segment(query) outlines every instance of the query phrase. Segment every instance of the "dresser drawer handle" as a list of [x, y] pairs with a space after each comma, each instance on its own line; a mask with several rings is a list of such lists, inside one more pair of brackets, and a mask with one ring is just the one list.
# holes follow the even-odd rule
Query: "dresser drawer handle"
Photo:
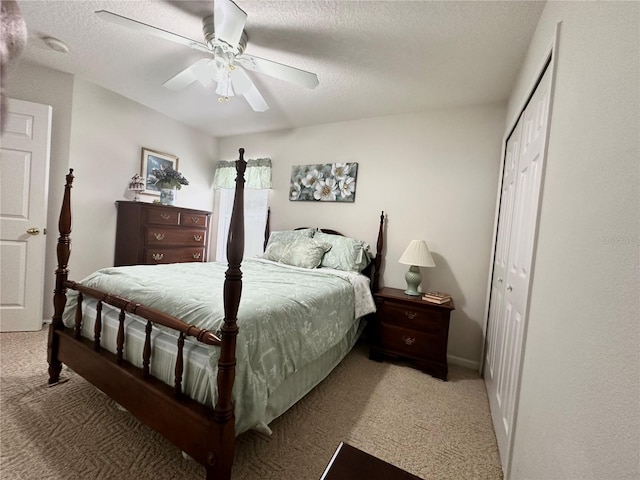
[[403, 340], [405, 344], [409, 346], [413, 345], [416, 341], [416, 338], [412, 337], [403, 336]]
[[412, 311], [405, 311], [405, 315], [410, 319], [414, 319], [417, 315], [417, 313]]
[[162, 213], [161, 212], [160, 217], [164, 220], [168, 220], [170, 218], [170, 214]]
[[153, 233], [154, 238], [159, 241], [163, 240], [165, 238], [165, 234], [161, 233]]
[[201, 255], [200, 253], [193, 253], [192, 255], [193, 259], [200, 259]]
[[198, 242], [202, 240], [203, 236], [201, 235], [193, 235], [193, 239]]
[[200, 218], [198, 217], [191, 217], [191, 219], [192, 223], [199, 224], [199, 222]]
[[152, 256], [153, 260], [162, 260], [164, 255], [163, 253], [152, 253]]

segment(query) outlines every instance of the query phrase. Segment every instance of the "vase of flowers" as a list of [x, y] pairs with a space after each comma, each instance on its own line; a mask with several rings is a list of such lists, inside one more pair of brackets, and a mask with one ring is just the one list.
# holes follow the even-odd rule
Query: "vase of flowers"
[[164, 205], [174, 205], [176, 197], [176, 190], [181, 189], [182, 185], [189, 185], [188, 180], [179, 172], [170, 167], [163, 167], [159, 169], [153, 169], [151, 173], [156, 179], [154, 183], [160, 190], [160, 203]]

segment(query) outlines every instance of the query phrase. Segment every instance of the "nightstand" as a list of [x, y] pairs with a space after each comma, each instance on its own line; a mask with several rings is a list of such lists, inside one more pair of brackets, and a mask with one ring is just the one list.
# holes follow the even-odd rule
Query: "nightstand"
[[446, 381], [448, 372], [447, 359], [447, 348], [450, 314], [454, 307], [453, 301], [440, 305], [427, 302], [421, 299], [421, 296], [408, 296], [400, 289], [385, 287], [374, 294], [377, 309], [374, 322], [370, 358], [380, 362], [385, 356], [408, 360], [421, 370]]

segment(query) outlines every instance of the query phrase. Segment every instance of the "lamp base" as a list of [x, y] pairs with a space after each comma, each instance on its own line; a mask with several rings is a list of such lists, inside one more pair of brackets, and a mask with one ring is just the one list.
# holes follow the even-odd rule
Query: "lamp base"
[[409, 269], [405, 275], [405, 279], [407, 283], [407, 288], [404, 293], [411, 296], [420, 296], [421, 294], [417, 289], [422, 280], [422, 276], [420, 272], [419, 267], [411, 265]]

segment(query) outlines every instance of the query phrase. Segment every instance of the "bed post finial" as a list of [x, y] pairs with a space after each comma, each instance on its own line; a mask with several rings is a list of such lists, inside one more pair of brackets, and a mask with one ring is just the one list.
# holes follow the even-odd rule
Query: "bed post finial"
[[382, 211], [380, 216], [380, 220], [379, 229], [376, 248], [376, 256], [374, 260], [374, 266], [373, 279], [372, 290], [374, 293], [378, 291], [379, 287], [379, 282], [380, 272], [382, 260], [382, 254], [384, 246], [384, 222], [385, 218], [384, 211]]
[[62, 316], [66, 302], [66, 284], [68, 276], [68, 272], [67, 267], [71, 249], [71, 241], [70, 237], [71, 227], [71, 190], [74, 178], [73, 173], [73, 169], [69, 169], [69, 173], [66, 176], [66, 183], [64, 189], [63, 201], [58, 223], [59, 235], [57, 249], [57, 256], [58, 266], [55, 272], [56, 277], [53, 302], [54, 304], [54, 313], [49, 330], [48, 352], [49, 374], [49, 385], [58, 382], [62, 365], [58, 358], [58, 337], [54, 333], [55, 330], [59, 330], [64, 328]]

